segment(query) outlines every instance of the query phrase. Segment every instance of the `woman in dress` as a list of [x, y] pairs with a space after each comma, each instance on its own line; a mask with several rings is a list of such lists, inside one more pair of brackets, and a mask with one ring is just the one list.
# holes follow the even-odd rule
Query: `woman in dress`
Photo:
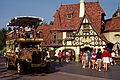
[[104, 50], [102, 54], [102, 58], [104, 66], [104, 70], [107, 71], [108, 69], [108, 65], [110, 62], [110, 55], [109, 50], [108, 52], [106, 48], [104, 48]]

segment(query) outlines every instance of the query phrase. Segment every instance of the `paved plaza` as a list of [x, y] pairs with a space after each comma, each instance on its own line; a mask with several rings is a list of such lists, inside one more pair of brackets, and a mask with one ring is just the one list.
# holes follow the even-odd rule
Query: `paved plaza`
[[101, 72], [99, 72], [94, 69], [95, 70], [91, 69], [90, 70], [87, 66], [84, 70], [82, 67], [81, 63], [71, 62], [68, 63], [64, 62], [60, 63], [56, 62], [51, 62], [51, 66], [50, 71], [46, 74], [40, 73], [36, 71], [32, 73], [24, 75], [18, 75], [16, 70], [7, 70], [4, 65], [5, 64], [3, 59], [1, 59], [0, 64], [0, 80], [120, 80], [120, 65], [110, 65], [109, 68], [108, 72], [104, 72], [103, 68]]

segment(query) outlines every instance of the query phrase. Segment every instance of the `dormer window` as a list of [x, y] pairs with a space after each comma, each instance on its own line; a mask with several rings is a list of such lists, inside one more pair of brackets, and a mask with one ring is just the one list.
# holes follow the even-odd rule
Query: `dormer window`
[[71, 20], [72, 18], [72, 14], [67, 14], [67, 20]]
[[89, 29], [89, 24], [88, 23], [84, 23], [83, 25], [84, 29]]
[[88, 33], [90, 31], [89, 27], [90, 29], [89, 24], [90, 23], [84, 23], [83, 26], [83, 32]]

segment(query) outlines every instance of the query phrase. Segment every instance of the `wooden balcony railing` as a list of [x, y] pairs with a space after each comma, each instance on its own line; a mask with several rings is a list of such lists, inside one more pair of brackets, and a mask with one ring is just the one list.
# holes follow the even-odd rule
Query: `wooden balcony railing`
[[28, 31], [21, 31], [17, 32], [11, 31], [12, 32], [8, 32], [6, 35], [6, 40], [12, 40], [13, 39], [18, 40], [22, 40], [20, 39], [25, 40], [36, 40], [34, 39], [38, 40], [41, 39], [42, 41], [43, 37], [43, 33], [41, 32], [39, 32], [35, 31], [37, 32], [33, 31], [35, 32], [31, 31], [27, 32]]

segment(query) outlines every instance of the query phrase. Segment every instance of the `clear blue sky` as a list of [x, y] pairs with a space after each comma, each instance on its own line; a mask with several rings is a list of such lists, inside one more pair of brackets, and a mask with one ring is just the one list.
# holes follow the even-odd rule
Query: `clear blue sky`
[[[79, 3], [80, 0], [0, 0], [0, 28], [5, 27], [9, 20], [13, 18], [13, 17], [20, 16], [36, 16], [44, 18], [47, 22], [51, 22], [49, 21], [53, 20], [53, 16], [55, 12], [59, 7], [62, 1], [62, 4], [66, 4]], [[99, 0], [100, 2], [101, 7], [102, 7], [105, 12], [107, 16], [105, 17], [107, 18], [111, 17], [111, 16], [115, 11], [118, 7], [118, 3], [120, 7], [120, 0]], [[87, 1], [98, 1], [96, 0], [84, 0]]]

